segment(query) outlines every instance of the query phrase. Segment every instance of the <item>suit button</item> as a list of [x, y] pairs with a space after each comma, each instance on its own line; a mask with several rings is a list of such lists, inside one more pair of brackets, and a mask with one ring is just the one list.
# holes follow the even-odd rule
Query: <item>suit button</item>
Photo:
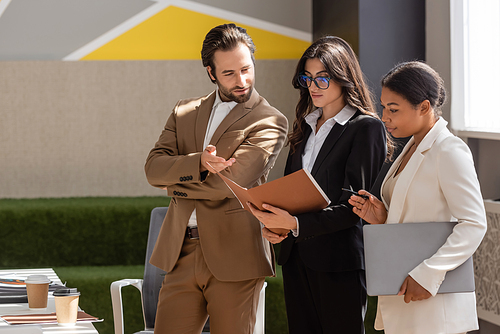
[[179, 181], [180, 180], [182, 183], [184, 181], [184, 177], [180, 177]]
[[189, 180], [193, 180], [193, 176], [189, 176]]
[[173, 192], [174, 196], [177, 196], [179, 194], [177, 193], [179, 192], [175, 191]]

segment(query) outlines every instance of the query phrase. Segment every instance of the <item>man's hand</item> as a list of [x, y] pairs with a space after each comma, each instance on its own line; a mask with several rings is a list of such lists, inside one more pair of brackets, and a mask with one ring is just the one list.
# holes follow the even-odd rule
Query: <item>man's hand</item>
[[216, 155], [216, 147], [212, 145], [208, 145], [202, 153], [201, 157], [200, 168], [200, 172], [208, 171], [214, 173], [219, 172], [223, 170], [228, 167], [232, 166], [236, 161], [234, 158], [227, 160], [223, 158]]
[[404, 295], [404, 299], [405, 303], [409, 303], [411, 301], [418, 301], [427, 299], [431, 297], [431, 293], [424, 288], [410, 276], [408, 275], [400, 288], [398, 295]]

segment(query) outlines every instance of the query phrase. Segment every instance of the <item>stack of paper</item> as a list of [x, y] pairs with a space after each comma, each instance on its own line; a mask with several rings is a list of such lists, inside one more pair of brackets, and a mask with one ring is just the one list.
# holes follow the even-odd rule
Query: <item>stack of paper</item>
[[[0, 304], [11, 303], [28, 303], [26, 285], [24, 281], [27, 278], [23, 276], [11, 275], [5, 275], [0, 278]], [[64, 286], [58, 284], [54, 284], [52, 282], [49, 286], [49, 291], [53, 291]]]

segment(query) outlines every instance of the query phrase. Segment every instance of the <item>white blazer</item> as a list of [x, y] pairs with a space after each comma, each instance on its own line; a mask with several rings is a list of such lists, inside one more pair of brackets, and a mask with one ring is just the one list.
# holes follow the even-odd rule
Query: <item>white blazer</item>
[[[381, 197], [388, 210], [387, 224], [415, 222], [448, 221], [459, 221], [444, 245], [430, 258], [425, 260], [408, 274], [433, 295], [428, 299], [407, 304], [403, 301], [404, 296], [379, 296], [375, 329], [385, 329], [386, 334], [440, 334], [461, 333], [472, 330], [478, 329], [475, 293], [436, 294], [447, 272], [457, 267], [473, 254], [479, 245], [486, 231], [486, 215], [472, 156], [468, 147], [462, 140], [456, 137], [446, 128], [447, 122], [440, 118], [419, 145], [397, 180], [389, 206], [385, 198]], [[388, 178], [393, 176], [401, 160], [415, 141], [412, 137], [389, 170], [382, 184], [382, 190]]]

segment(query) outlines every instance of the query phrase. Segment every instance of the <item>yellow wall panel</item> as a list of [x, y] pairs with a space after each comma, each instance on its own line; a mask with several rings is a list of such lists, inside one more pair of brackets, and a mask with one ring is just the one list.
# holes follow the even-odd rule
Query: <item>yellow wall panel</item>
[[240, 25], [246, 29], [248, 33], [252, 38], [256, 46], [256, 50], [255, 55], [257, 59], [299, 59], [303, 53], [311, 43], [264, 30], [256, 28]]
[[[203, 39], [208, 31], [215, 26], [228, 22], [222, 19], [173, 6], [169, 6], [101, 47], [85, 56], [81, 60], [164, 60], [201, 59], [200, 54]], [[235, 23], [246, 28], [258, 48], [255, 55], [257, 59], [290, 59], [299, 58], [304, 50], [308, 47], [309, 43], [304, 41], [264, 30]]]

